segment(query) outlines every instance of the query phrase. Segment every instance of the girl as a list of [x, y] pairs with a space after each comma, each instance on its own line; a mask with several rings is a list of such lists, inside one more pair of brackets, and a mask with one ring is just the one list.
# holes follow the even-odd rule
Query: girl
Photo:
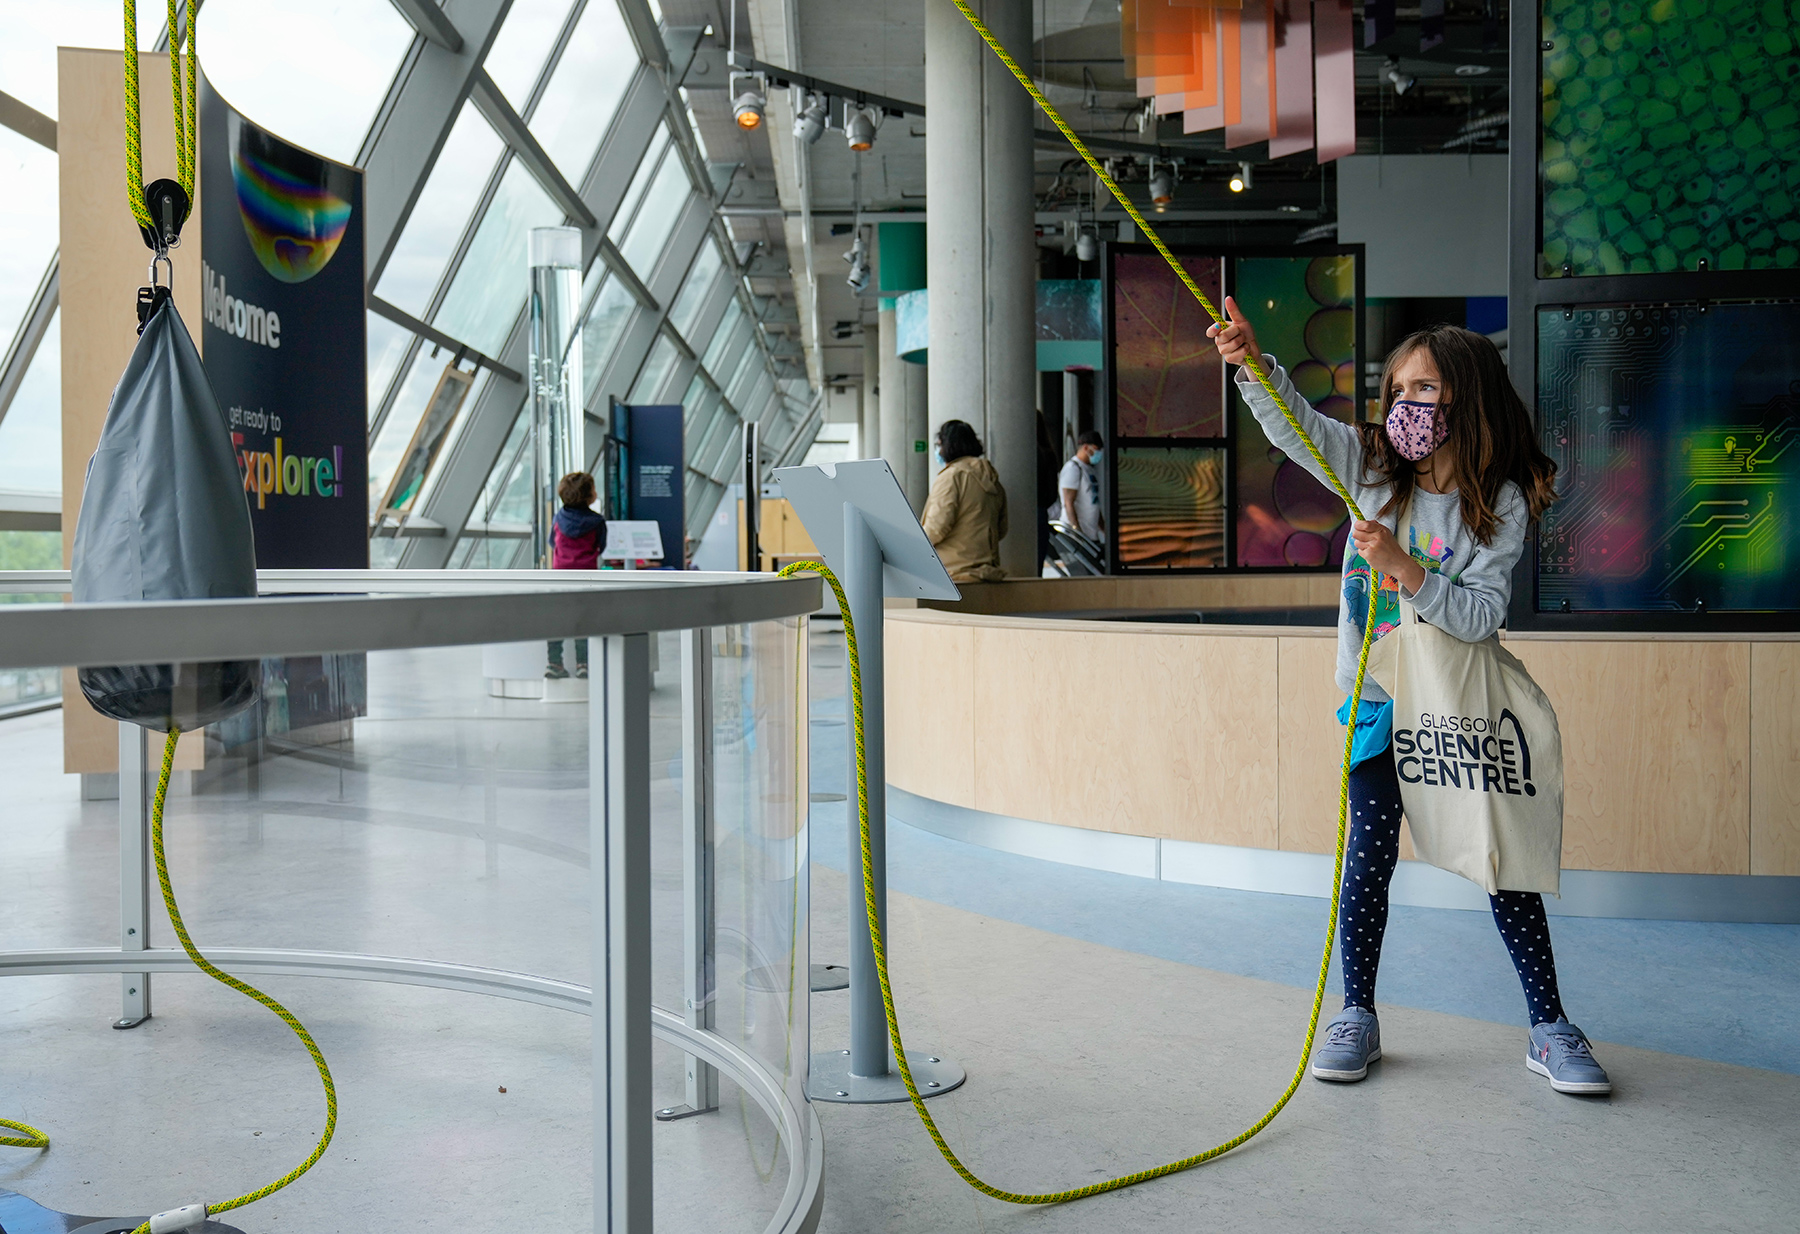
[[[1528, 524], [1552, 503], [1555, 464], [1537, 447], [1528, 412], [1508, 380], [1500, 354], [1488, 338], [1457, 327], [1439, 324], [1409, 336], [1388, 358], [1383, 376], [1384, 424], [1347, 425], [1318, 413], [1299, 396], [1274, 357], [1255, 351], [1282, 397], [1369, 519], [1355, 521], [1344, 558], [1336, 681], [1347, 692], [1353, 688], [1373, 577], [1379, 574], [1376, 638], [1398, 624], [1401, 593], [1422, 619], [1467, 642], [1486, 641], [1504, 621]], [[1321, 1081], [1359, 1081], [1382, 1052], [1373, 993], [1388, 912], [1388, 889], [1397, 861], [1402, 803], [1390, 741], [1393, 702], [1368, 678], [1355, 723], [1350, 781], [1350, 824], [1339, 915], [1345, 1008], [1327, 1027], [1311, 1071]], [[1531, 1027], [1526, 1064], [1561, 1093], [1604, 1094], [1612, 1090], [1583, 1033], [1563, 1015], [1541, 894], [1503, 890], [1490, 897], [1494, 919], [1522, 983]], [[1268, 393], [1245, 367], [1237, 376], [1239, 389], [1274, 445], [1321, 479], [1325, 478]], [[1228, 324], [1208, 329], [1226, 363], [1241, 365], [1257, 343], [1251, 327], [1228, 296]], [[1411, 504], [1404, 546], [1392, 528]], [[1347, 697], [1337, 717], [1351, 723]]]

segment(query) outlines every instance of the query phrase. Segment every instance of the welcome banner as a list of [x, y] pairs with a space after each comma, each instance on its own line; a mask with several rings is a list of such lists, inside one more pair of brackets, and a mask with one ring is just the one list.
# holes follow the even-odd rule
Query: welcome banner
[[228, 421], [252, 515], [258, 565], [264, 568], [368, 568], [367, 394], [362, 173], [288, 143], [240, 115], [203, 80], [201, 88], [200, 206], [203, 218], [203, 351], [206, 370]]

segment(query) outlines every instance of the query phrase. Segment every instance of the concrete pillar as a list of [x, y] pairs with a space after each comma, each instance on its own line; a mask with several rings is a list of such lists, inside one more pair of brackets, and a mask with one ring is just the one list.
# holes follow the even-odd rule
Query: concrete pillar
[[881, 427], [880, 368], [881, 344], [878, 323], [868, 322], [863, 325], [862, 337], [863, 365], [860, 425], [859, 457], [867, 459], [881, 456]]
[[[1035, 284], [1032, 105], [1029, 97], [951, 3], [927, 0], [925, 27], [926, 65], [929, 334], [929, 422], [932, 434], [945, 419], [964, 419], [976, 427], [1008, 493], [1010, 533], [1001, 543], [1001, 564], [1011, 576], [1030, 577], [1036, 573]], [[1032, 30], [1031, 0], [973, 0], [972, 7], [1015, 58], [1029, 56]]]
[[881, 421], [881, 455], [889, 462], [915, 514], [921, 514], [929, 487], [931, 456], [928, 423], [928, 375], [925, 367], [902, 360], [898, 354], [894, 302], [884, 297], [880, 318], [881, 361], [880, 368], [885, 413]]

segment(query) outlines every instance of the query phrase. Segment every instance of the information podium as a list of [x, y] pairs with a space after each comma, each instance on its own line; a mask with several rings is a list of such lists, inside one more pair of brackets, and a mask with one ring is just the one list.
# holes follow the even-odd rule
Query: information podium
[[[819, 551], [842, 584], [857, 633], [864, 717], [864, 741], [874, 900], [882, 927], [886, 931], [884, 656], [884, 596], [947, 600], [961, 598], [884, 459], [775, 469], [773, 475]], [[909, 1099], [890, 1052], [859, 866], [856, 759], [849, 750], [845, 817], [849, 832], [850, 1048], [813, 1054], [807, 1093], [812, 1100], [845, 1103], [887, 1103]], [[928, 1097], [957, 1088], [965, 1078], [964, 1070], [926, 1047], [909, 1048], [909, 1064], [920, 1094]]]

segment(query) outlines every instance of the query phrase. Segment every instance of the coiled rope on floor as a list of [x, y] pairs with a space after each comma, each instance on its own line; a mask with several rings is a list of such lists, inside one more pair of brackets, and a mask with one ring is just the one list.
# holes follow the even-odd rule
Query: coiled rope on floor
[[48, 1149], [50, 1141], [46, 1133], [28, 1124], [8, 1119], [0, 1119], [0, 1126], [20, 1132], [21, 1136], [8, 1136], [0, 1135], [0, 1146], [21, 1147], [35, 1149]]
[[[152, 809], [152, 838], [155, 867], [162, 895], [172, 926], [189, 960], [209, 977], [249, 997], [273, 1012], [300, 1040], [317, 1069], [325, 1094], [326, 1124], [313, 1152], [289, 1173], [245, 1195], [205, 1205], [209, 1214], [216, 1214], [245, 1206], [272, 1194], [303, 1176], [322, 1156], [333, 1137], [338, 1114], [337, 1095], [329, 1067], [312, 1036], [298, 1018], [274, 998], [214, 966], [196, 947], [181, 915], [168, 871], [164, 842], [164, 818], [165, 804], [180, 729], [171, 723], [166, 741]], [[134, 1234], [149, 1234], [149, 1222], [138, 1227]]]
[[[327, 1063], [309, 1031], [286, 1007], [269, 995], [217, 968], [198, 950], [184, 922], [169, 875], [164, 842], [164, 820], [166, 801], [180, 729], [172, 723], [166, 739], [152, 807], [152, 842], [155, 867], [162, 896], [172, 926], [188, 959], [209, 977], [257, 1001], [281, 1019], [301, 1041], [317, 1069], [325, 1095], [327, 1123], [309, 1158], [280, 1178], [245, 1195], [205, 1205], [208, 1214], [216, 1214], [245, 1206], [272, 1194], [303, 1176], [322, 1156], [333, 1137], [338, 1114], [335, 1085]], [[0, 1119], [0, 1125], [22, 1132], [28, 1138], [0, 1137], [0, 1145], [45, 1149], [51, 1144], [48, 1136], [40, 1130], [23, 1123]], [[150, 1224], [145, 1221], [132, 1234], [149, 1234]]]
[[[269, 1008], [299, 1037], [319, 1073], [319, 1082], [326, 1091], [326, 1127], [311, 1155], [276, 1181], [236, 1198], [207, 1204], [209, 1214], [237, 1209], [278, 1192], [318, 1163], [337, 1128], [337, 1090], [325, 1057], [297, 1016], [257, 988], [230, 975], [200, 953], [182, 918], [182, 907], [175, 902], [175, 888], [169, 879], [169, 862], [162, 846], [162, 810], [169, 794], [169, 775], [175, 767], [175, 743], [183, 731], [169, 724], [169, 737], [162, 747], [162, 771], [157, 776], [157, 793], [149, 817], [149, 839], [157, 857], [157, 882], [162, 888], [162, 902], [169, 912], [169, 921], [190, 961], [204, 974]], [[132, 1233], [149, 1234], [149, 1220]]]
[[[854, 756], [857, 776], [857, 814], [865, 908], [890, 1042], [908, 1096], [923, 1126], [947, 1164], [971, 1187], [992, 1198], [1020, 1205], [1055, 1204], [1106, 1193], [1196, 1167], [1244, 1145], [1268, 1126], [1294, 1096], [1305, 1074], [1320, 1017], [1334, 943], [1348, 827], [1348, 796], [1355, 724], [1347, 727], [1340, 780], [1338, 825], [1327, 928], [1305, 1039], [1294, 1073], [1278, 1099], [1257, 1121], [1230, 1139], [1198, 1153], [1118, 1177], [1063, 1191], [1024, 1194], [997, 1187], [976, 1176], [949, 1146], [917, 1088], [905, 1052], [891, 986], [887, 953], [874, 892], [864, 737], [862, 687], [853, 618], [843, 588], [828, 566], [815, 562], [796, 562], [781, 570], [783, 578], [808, 571], [822, 576], [834, 593], [843, 620], [852, 700]], [[1063, 134], [1215, 323], [1225, 326], [1226, 320], [1094, 156], [965, 1], [951, 1]], [[1353, 518], [1364, 518], [1357, 503], [1277, 389], [1258, 354], [1249, 353], [1245, 364], [1280, 410]], [[1374, 633], [1380, 579], [1372, 570], [1369, 603], [1351, 698], [1351, 717], [1359, 710]]]

